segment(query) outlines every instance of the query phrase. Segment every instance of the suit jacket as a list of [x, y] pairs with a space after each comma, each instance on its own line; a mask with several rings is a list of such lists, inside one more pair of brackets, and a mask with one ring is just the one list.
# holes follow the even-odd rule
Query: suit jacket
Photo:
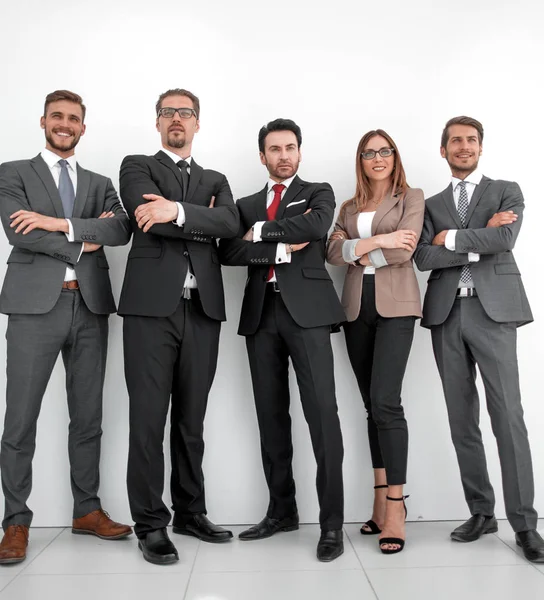
[[[94, 314], [110, 314], [116, 311], [108, 271], [109, 267], [103, 247], [94, 252], [80, 254], [83, 242], [87, 241], [106, 246], [126, 245], [131, 237], [128, 220], [110, 179], [77, 166], [77, 187], [72, 222], [75, 241], [70, 243], [63, 232], [49, 232], [37, 229], [25, 235], [10, 228], [10, 215], [21, 209], [32, 211], [51, 217], [64, 218], [64, 212], [59, 192], [49, 168], [39, 154], [34, 159], [11, 162], [0, 165], [0, 214], [7, 238], [13, 249], [7, 261], [8, 266], [0, 298], [0, 312], [7, 314], [41, 314], [49, 312], [55, 305], [61, 292], [67, 266], [74, 267], [84, 302]], [[116, 217], [105, 219], [97, 218], [104, 211], [113, 211]]]
[[[221, 266], [217, 253], [216, 238], [227, 238], [238, 234], [239, 218], [226, 177], [219, 172], [202, 169], [193, 159], [191, 163], [187, 197], [183, 202], [186, 220], [182, 228], [172, 223], [154, 224], [146, 234], [138, 228], [134, 215], [136, 208], [145, 202], [143, 194], [154, 193], [173, 201], [182, 201], [182, 182], [179, 167], [164, 153], [160, 150], [155, 156], [129, 155], [123, 161], [120, 172], [120, 193], [131, 222], [134, 237], [128, 259], [118, 314], [164, 317], [174, 313], [180, 301], [189, 263], [196, 278], [203, 310], [210, 318], [221, 321], [226, 320]], [[215, 199], [214, 208], [208, 208], [214, 195]]]
[[[517, 183], [483, 178], [475, 189], [469, 205], [465, 228], [461, 223], [455, 206], [451, 184], [442, 192], [428, 199], [426, 205], [423, 231], [415, 255], [416, 264], [421, 271], [431, 270], [424, 303], [422, 326], [429, 327], [439, 325], [446, 320], [454, 303], [462, 266], [469, 263], [468, 252], [480, 253], [480, 261], [470, 263], [472, 276], [478, 296], [487, 315], [496, 322], [516, 322], [518, 326], [531, 322], [533, 318], [512, 250], [521, 227], [525, 200]], [[442, 231], [456, 228], [456, 251], [452, 252], [443, 246], [432, 246], [433, 237]], [[486, 226], [488, 221], [496, 212], [513, 210], [518, 216], [516, 223], [496, 228]]]
[[[331, 279], [324, 265], [326, 237], [334, 215], [335, 201], [331, 186], [326, 183], [307, 183], [296, 176], [287, 190], [280, 204], [274, 221], [267, 220], [267, 186], [258, 193], [238, 200], [237, 205], [240, 215], [240, 227], [237, 238], [219, 241], [221, 263], [231, 266], [248, 266], [248, 277], [245, 290], [238, 333], [242, 335], [253, 335], [257, 330], [261, 320], [269, 268], [275, 261], [277, 242], [296, 244], [310, 241], [309, 245], [299, 251], [292, 253], [291, 262], [275, 265], [276, 277], [283, 301], [295, 322], [303, 328], [331, 325], [344, 321], [345, 317]], [[257, 221], [268, 221], [262, 227], [262, 241], [257, 243], [240, 239]], [[311, 213], [304, 214], [311, 207]]]
[[[375, 270], [376, 310], [382, 317], [421, 316], [421, 302], [420, 293], [412, 262], [412, 253], [403, 249], [382, 249], [383, 254], [388, 264]], [[371, 236], [389, 233], [402, 229], [414, 230], [419, 237], [423, 226], [424, 198], [422, 190], [410, 187], [405, 194], [388, 194], [379, 205], [372, 222]], [[348, 321], [354, 321], [360, 313], [364, 268], [360, 265], [349, 264], [344, 283], [342, 301]], [[359, 213], [352, 202], [348, 202], [342, 207], [335, 226], [335, 231], [341, 231], [347, 234], [349, 240], [359, 238], [357, 223]], [[343, 240], [331, 240], [328, 245], [327, 261], [335, 265], [346, 265], [342, 255]]]

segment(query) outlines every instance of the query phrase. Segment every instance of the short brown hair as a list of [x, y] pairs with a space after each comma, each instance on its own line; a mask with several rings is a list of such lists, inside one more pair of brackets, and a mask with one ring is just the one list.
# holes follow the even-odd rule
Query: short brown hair
[[447, 122], [442, 133], [441, 142], [441, 147], [446, 148], [449, 138], [449, 127], [455, 125], [463, 125], [470, 126], [476, 129], [478, 133], [479, 142], [481, 146], [483, 141], [484, 133], [483, 125], [477, 120], [473, 118], [465, 116], [459, 116], [451, 119]]
[[192, 100], [194, 109], [196, 113], [197, 120], [199, 119], [200, 111], [200, 102], [198, 97], [189, 91], [184, 89], [179, 88], [175, 88], [167, 91], [161, 94], [156, 104], [156, 112], [157, 116], [161, 107], [162, 109], [162, 102], [166, 97], [173, 96], [183, 96], [187, 97]]
[[83, 102], [82, 97], [77, 94], [67, 90], [56, 90], [46, 96], [44, 107], [44, 118], [47, 114], [47, 109], [50, 103], [64, 100], [79, 104], [82, 110], [82, 121], [84, 121], [86, 112], [86, 108]]

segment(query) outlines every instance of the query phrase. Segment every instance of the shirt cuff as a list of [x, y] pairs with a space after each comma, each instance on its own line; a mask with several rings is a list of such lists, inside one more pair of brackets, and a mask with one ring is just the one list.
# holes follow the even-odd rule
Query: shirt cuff
[[181, 203], [180, 202], [176, 202], [176, 203], [178, 207], [178, 214], [177, 219], [173, 221], [177, 226], [182, 227], [184, 224], [186, 219], [184, 209]]
[[81, 250], [77, 260], [76, 263], [78, 263], [83, 253], [84, 247], [84, 243], [82, 243], [81, 246]]
[[351, 240], [345, 240], [342, 246], [342, 259], [347, 263], [351, 263], [356, 262], [362, 257], [355, 254], [355, 250], [356, 246], [360, 239], [353, 239]]
[[374, 268], [380, 268], [388, 265], [387, 261], [385, 257], [381, 248], [378, 248], [368, 253], [369, 260], [371, 264]]
[[287, 253], [287, 244], [283, 243], [278, 243], [277, 246], [275, 261], [275, 264], [287, 263], [291, 263], [291, 253]]
[[262, 228], [265, 222], [261, 221], [262, 222], [256, 222], [253, 227], [253, 242], [258, 242], [262, 241]]
[[64, 234], [66, 235], [69, 242], [74, 242], [75, 240], [74, 232], [72, 224], [70, 220], [68, 219], [64, 219], [66, 220], [68, 224], [69, 232]]
[[455, 242], [457, 230], [448, 230], [448, 231], [445, 238], [445, 246], [448, 250], [453, 251], [455, 251]]
[[480, 258], [480, 254], [478, 253], [469, 252], [468, 254], [468, 258], [469, 262], [479, 262]]

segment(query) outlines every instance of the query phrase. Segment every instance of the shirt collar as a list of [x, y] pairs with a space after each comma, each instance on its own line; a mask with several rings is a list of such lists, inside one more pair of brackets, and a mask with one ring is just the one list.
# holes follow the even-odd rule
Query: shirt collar
[[482, 172], [478, 168], [463, 180], [452, 176], [451, 181], [452, 185], [452, 189], [455, 190], [458, 184], [462, 181], [469, 183], [475, 186], [479, 185], [483, 176]]
[[[41, 152], [41, 156], [48, 166], [51, 169], [57, 165], [60, 159], [62, 161], [62, 157], [53, 152], [46, 148]], [[65, 159], [72, 170], [76, 173], [77, 163], [75, 153], [66, 159]]]
[[191, 165], [192, 157], [190, 156], [185, 159], [183, 159], [178, 155], [164, 148], [161, 148], [161, 151], [164, 153], [176, 164], [181, 160], [185, 160], [188, 164], [189, 168]]
[[[281, 185], [284, 185], [287, 190], [293, 181], [296, 176], [296, 174], [291, 177], [281, 182]], [[268, 188], [268, 192], [270, 192], [271, 191], [273, 186], [279, 183], [271, 179], [269, 179], [267, 184]]]

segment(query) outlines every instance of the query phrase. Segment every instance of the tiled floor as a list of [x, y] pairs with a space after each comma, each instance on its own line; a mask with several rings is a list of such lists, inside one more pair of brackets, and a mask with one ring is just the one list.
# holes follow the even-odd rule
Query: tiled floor
[[[406, 549], [398, 555], [384, 556], [378, 551], [376, 536], [360, 536], [359, 525], [345, 525], [345, 554], [331, 564], [319, 563], [314, 556], [320, 528], [315, 525], [304, 525], [297, 532], [283, 533], [259, 542], [240, 542], [236, 540], [224, 545], [205, 544], [195, 539], [175, 535], [171, 536], [180, 554], [180, 561], [173, 566], [163, 567], [151, 565], [142, 559], [134, 537], [116, 542], [105, 542], [93, 537], [75, 536], [67, 529], [32, 529], [29, 556], [22, 564], [0, 568], [0, 600], [145, 600], [412, 600], [440, 599], [445, 600], [514, 600], [518, 598], [544, 598], [544, 565], [538, 567], [526, 562], [515, 544], [512, 531], [507, 522], [500, 522], [499, 532], [471, 544], [460, 544], [449, 541], [449, 532], [458, 524], [451, 522], [408, 523]], [[236, 534], [243, 528], [233, 527]]]

